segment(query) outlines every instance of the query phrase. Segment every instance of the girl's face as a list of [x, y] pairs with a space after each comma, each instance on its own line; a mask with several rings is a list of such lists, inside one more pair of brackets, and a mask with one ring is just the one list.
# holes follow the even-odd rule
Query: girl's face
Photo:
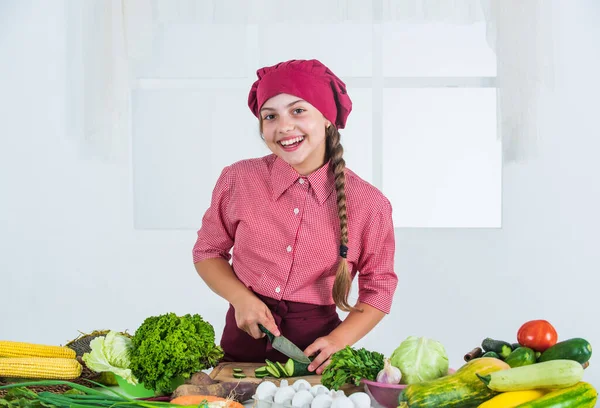
[[264, 140], [271, 151], [294, 168], [300, 175], [308, 175], [323, 165], [325, 161], [326, 142], [325, 129], [331, 124], [315, 107], [298, 97], [287, 94], [279, 94], [266, 101], [260, 111], [261, 123], [261, 130]]

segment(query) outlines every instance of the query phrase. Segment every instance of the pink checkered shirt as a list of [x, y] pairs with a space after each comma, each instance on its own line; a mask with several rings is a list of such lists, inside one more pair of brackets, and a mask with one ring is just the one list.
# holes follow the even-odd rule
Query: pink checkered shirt
[[[289, 165], [273, 154], [261, 158], [244, 160], [224, 168], [213, 191], [211, 204], [204, 216], [193, 251], [194, 263], [210, 258], [220, 257], [229, 261], [231, 247], [233, 254], [232, 266], [238, 278], [254, 292], [272, 298], [321, 305], [333, 305], [332, 289], [339, 258], [340, 232], [333, 173], [327, 164], [308, 176], [301, 176]], [[391, 204], [381, 192], [346, 168], [346, 196], [349, 238], [347, 256], [353, 279], [358, 272], [359, 300], [389, 314], [397, 282], [394, 266], [395, 244]]]

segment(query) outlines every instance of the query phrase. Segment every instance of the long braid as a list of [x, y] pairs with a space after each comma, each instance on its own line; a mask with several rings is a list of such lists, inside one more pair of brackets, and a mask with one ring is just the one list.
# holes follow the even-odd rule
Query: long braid
[[326, 156], [329, 158], [335, 179], [335, 184], [337, 199], [338, 213], [340, 224], [340, 259], [337, 270], [332, 293], [335, 304], [341, 310], [347, 312], [361, 310], [351, 306], [348, 302], [348, 298], [352, 282], [346, 256], [348, 241], [348, 228], [346, 206], [345, 181], [345, 161], [343, 157], [344, 150], [340, 142], [340, 136], [339, 132], [335, 126], [331, 125], [326, 130]]

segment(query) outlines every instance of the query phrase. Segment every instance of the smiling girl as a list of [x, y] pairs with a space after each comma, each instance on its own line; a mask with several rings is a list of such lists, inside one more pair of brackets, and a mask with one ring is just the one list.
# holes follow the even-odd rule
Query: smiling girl
[[[309, 370], [321, 374], [333, 353], [358, 341], [374, 328], [390, 310], [397, 282], [394, 266], [395, 245], [391, 206], [385, 195], [345, 167], [339, 130], [344, 128], [352, 106], [344, 83], [318, 60], [292, 60], [258, 70], [258, 78], [250, 90], [248, 101], [251, 111], [258, 119], [261, 136], [273, 154], [264, 157], [240, 161], [224, 168], [214, 188], [211, 204], [204, 216], [193, 251], [193, 259], [198, 274], [211, 289], [230, 303], [221, 342], [226, 361], [247, 361], [264, 363], [265, 359], [284, 362], [287, 358], [273, 349], [258, 327], [260, 323], [276, 335], [284, 335], [314, 358]], [[358, 302], [351, 306], [348, 298], [352, 281], [358, 273]], [[349, 313], [342, 323], [336, 308]]]

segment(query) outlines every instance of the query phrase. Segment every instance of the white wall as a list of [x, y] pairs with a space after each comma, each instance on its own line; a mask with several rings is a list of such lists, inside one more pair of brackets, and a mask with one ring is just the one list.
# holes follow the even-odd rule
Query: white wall
[[[64, 1], [0, 1], [0, 281], [1, 339], [61, 344], [83, 331], [105, 328], [134, 330], [146, 316], [167, 312], [200, 313], [221, 332], [226, 304], [205, 288], [193, 270], [190, 251], [196, 235], [190, 231], [136, 231], [133, 226], [131, 182], [133, 173], [129, 161], [106, 161], [88, 154], [77, 137], [68, 136], [66, 116], [66, 42]], [[555, 10], [557, 47], [555, 89], [545, 95], [539, 108], [543, 118], [538, 157], [525, 163], [506, 165], [503, 172], [503, 228], [499, 230], [439, 229], [401, 229], [397, 231], [397, 270], [400, 282], [392, 314], [358, 345], [388, 354], [408, 335], [428, 335], [445, 343], [455, 368], [462, 363], [462, 356], [487, 336], [513, 340], [519, 325], [528, 319], [545, 318], [555, 324], [561, 338], [584, 337], [599, 348], [600, 330], [595, 318], [600, 302], [595, 292], [600, 284], [598, 238], [600, 227], [600, 183], [595, 179], [600, 172], [600, 133], [597, 128], [600, 61], [596, 39], [600, 37], [600, 5], [594, 0], [567, 2], [547, 2]], [[593, 357], [585, 379], [600, 387], [600, 374]]]

